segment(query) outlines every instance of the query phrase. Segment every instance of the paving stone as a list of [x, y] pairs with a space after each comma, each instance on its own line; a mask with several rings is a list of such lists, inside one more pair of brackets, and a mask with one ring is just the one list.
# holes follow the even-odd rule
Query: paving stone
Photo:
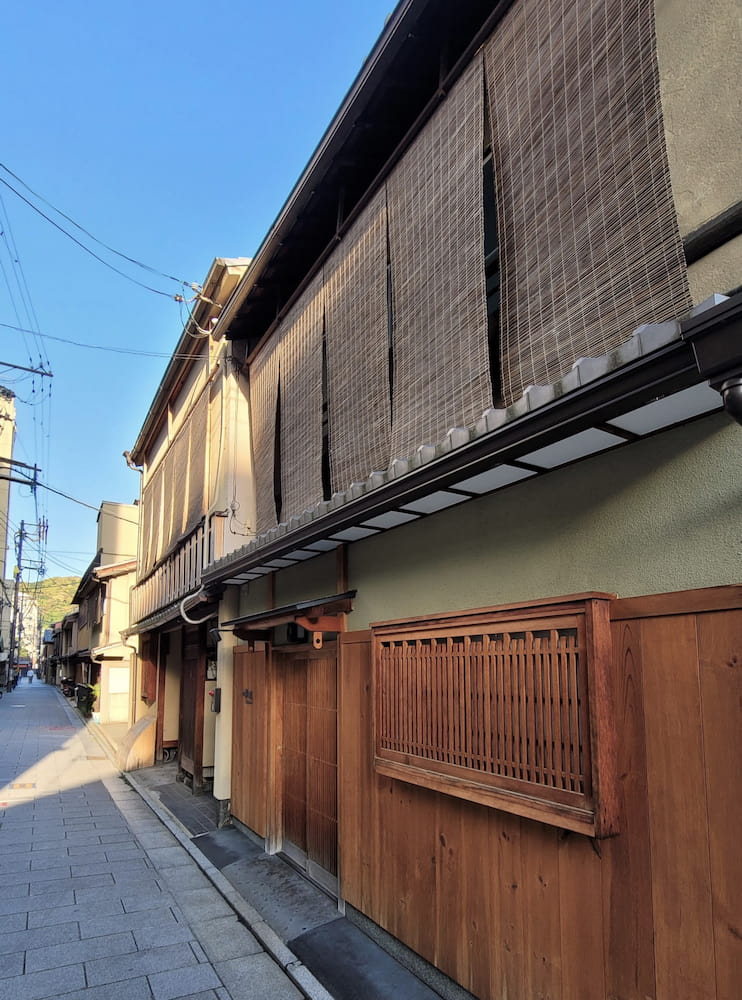
[[117, 956], [136, 951], [136, 946], [133, 935], [129, 932], [88, 938], [67, 944], [61, 944], [38, 948], [28, 952], [26, 956], [26, 971], [31, 972], [91, 961], [95, 959]]
[[156, 865], [158, 869], [164, 869], [188, 865], [192, 865], [193, 861], [189, 854], [180, 846], [175, 847], [157, 848], [149, 849], [148, 854], [150, 859]]
[[79, 965], [71, 965], [58, 969], [46, 970], [41, 972], [31, 973], [11, 979], [0, 980], [0, 1000], [41, 1000], [48, 997], [57, 997], [75, 990], [82, 989], [85, 985], [85, 979], [83, 967]]
[[17, 898], [30, 895], [30, 883], [17, 883], [10, 886], [4, 886], [0, 887], [0, 898], [8, 899], [13, 898]]
[[50, 907], [46, 909], [38, 909], [28, 914], [28, 927], [33, 929], [71, 921], [76, 921], [90, 917], [91, 919], [124, 912], [123, 904], [120, 898], [114, 899], [104, 899], [96, 902], [72, 904], [66, 906]]
[[161, 905], [162, 890], [154, 874], [144, 877], [134, 884], [125, 881], [120, 884], [109, 884], [96, 889], [80, 889], [76, 891], [76, 903], [93, 903], [97, 900], [102, 900], [129, 897], [136, 893], [144, 899], [156, 898], [160, 901], [151, 905]]
[[[158, 948], [184, 942], [189, 943], [193, 950], [195, 944], [193, 931], [187, 923], [178, 923], [173, 919], [171, 923], [160, 923], [150, 926], [142, 926], [140, 920], [137, 927], [133, 929], [134, 936], [138, 949], [143, 950], [150, 948]], [[141, 917], [141, 914], [132, 914], [131, 916]], [[201, 961], [197, 953], [196, 960]]]
[[136, 932], [140, 930], [146, 935], [154, 928], [165, 927], [169, 925], [176, 927], [180, 926], [171, 907], [166, 906], [134, 912], [121, 911], [107, 916], [86, 917], [80, 920], [78, 925], [81, 938], [92, 937], [126, 931]]
[[24, 930], [27, 925], [27, 913], [16, 913], [0, 915], [0, 935], [7, 934], [19, 930]]
[[72, 868], [72, 875], [90, 875], [108, 873], [114, 875], [141, 871], [145, 871], [151, 874], [152, 870], [144, 858], [130, 858], [132, 859], [115, 861], [97, 860], [87, 864], [73, 863]]
[[36, 948], [65, 943], [79, 940], [80, 936], [79, 928], [77, 922], [70, 922], [49, 926], [45, 928], [36, 930], [26, 930], [24, 921], [24, 928], [13, 931], [8, 931], [4, 928], [0, 928], [0, 953], [7, 953], [29, 951]]
[[262, 952], [262, 947], [250, 931], [239, 922], [236, 916], [232, 915], [209, 921], [194, 921], [191, 925], [194, 933], [211, 961], [216, 962], [228, 960]]
[[178, 842], [174, 836], [168, 831], [163, 828], [158, 831], [145, 832], [139, 835], [137, 839], [141, 846], [146, 850], [153, 848], [169, 847], [176, 846]]
[[98, 832], [88, 831], [82, 831], [70, 830], [64, 834], [64, 838], [68, 843], [77, 845], [92, 844], [99, 845], [102, 841]]
[[167, 971], [149, 976], [150, 985], [155, 1000], [174, 1000], [194, 995], [209, 989], [213, 989], [223, 985], [211, 965], [199, 965], [194, 968]]
[[0, 954], [0, 980], [23, 975], [24, 971], [24, 955], [23, 950], [12, 953]]
[[266, 953], [252, 956], [214, 963], [214, 967], [233, 1000], [302, 1000], [302, 994], [291, 982], [280, 967]]
[[139, 977], [131, 980], [118, 982], [85, 989], [64, 994], [63, 1000], [152, 1000], [152, 994], [146, 977]]
[[187, 866], [165, 869], [160, 874], [162, 881], [170, 890], [175, 891], [208, 888], [213, 884], [194, 864]]
[[0, 914], [27, 911], [45, 910], [45, 909], [74, 904], [75, 900], [73, 890], [59, 892], [50, 892], [42, 896], [32, 896], [28, 895], [17, 898], [8, 898], [4, 892], [0, 892]]
[[187, 919], [192, 918], [196, 919], [209, 920], [224, 916], [232, 915], [234, 911], [228, 905], [220, 894], [213, 888], [189, 890], [178, 893], [178, 904], [183, 911]]
[[[100, 985], [143, 975], [151, 976], [156, 973], [181, 970], [191, 967], [190, 972], [199, 967], [195, 957], [187, 943], [179, 943], [173, 945], [114, 957], [109, 959], [99, 959], [86, 963], [85, 968], [88, 985]], [[188, 991], [192, 992], [195, 984], [191, 981]], [[216, 985], [205, 983], [204, 988]]]
[[[30, 895], [42, 895], [51, 890], [58, 891], [65, 889], [79, 890], [104, 888], [113, 884], [113, 876], [109, 874], [101, 874], [62, 878], [51, 880], [46, 879], [30, 882]], [[36, 874], [48, 874], [42, 872]]]

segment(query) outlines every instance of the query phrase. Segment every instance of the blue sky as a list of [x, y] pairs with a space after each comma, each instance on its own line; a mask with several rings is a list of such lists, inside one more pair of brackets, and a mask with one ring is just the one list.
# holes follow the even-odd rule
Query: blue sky
[[[135, 0], [118, 5], [77, 1], [22, 4], [17, 0], [5, 7], [0, 42], [0, 93], [4, 94], [0, 162], [44, 198], [110, 246], [161, 271], [189, 281], [202, 282], [215, 256], [253, 256], [394, 8], [394, 0], [287, 2], [281, 4]], [[121, 453], [132, 446], [167, 363], [165, 359], [79, 348], [0, 327], [0, 361], [50, 368], [55, 378], [31, 377], [0, 367], [0, 382], [17, 393], [16, 459], [41, 466], [44, 483], [96, 507], [103, 499], [130, 502], [138, 496], [138, 476], [126, 467]], [[141, 289], [93, 260], [0, 183], [0, 322], [102, 347], [170, 353], [184, 325], [178, 305], [169, 298]], [[12, 487], [10, 524], [49, 518], [46, 576], [81, 574], [95, 553], [95, 512], [40, 488], [35, 503], [27, 488]], [[138, 280], [174, 295], [175, 284], [93, 249]], [[69, 228], [1, 169], [0, 177]]]

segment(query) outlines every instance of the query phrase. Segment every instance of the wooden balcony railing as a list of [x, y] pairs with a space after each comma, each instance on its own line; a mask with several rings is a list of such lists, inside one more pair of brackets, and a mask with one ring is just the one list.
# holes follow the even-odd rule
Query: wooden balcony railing
[[131, 590], [130, 619], [133, 624], [140, 621], [188, 594], [200, 585], [204, 559], [204, 526], [200, 524], [197, 529], [181, 543], [175, 551], [171, 554], [145, 578], [140, 580]]

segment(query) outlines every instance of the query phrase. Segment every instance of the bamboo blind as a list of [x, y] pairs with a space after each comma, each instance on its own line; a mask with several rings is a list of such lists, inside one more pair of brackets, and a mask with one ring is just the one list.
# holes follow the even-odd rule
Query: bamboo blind
[[281, 520], [285, 520], [322, 500], [321, 462], [322, 458], [322, 336], [324, 300], [321, 271], [315, 277], [284, 320], [277, 335], [281, 340], [281, 481], [283, 505]]
[[143, 512], [143, 529], [144, 533], [142, 567], [142, 572], [146, 573], [152, 568], [158, 559], [161, 546], [162, 532], [164, 465], [164, 460], [152, 474], [143, 490], [142, 500]]
[[279, 378], [279, 343], [273, 339], [264, 346], [251, 365], [249, 375], [250, 406], [255, 477], [256, 503], [256, 533], [264, 532], [276, 525], [276, 514], [274, 496], [274, 468], [276, 413]]
[[450, 778], [467, 777], [475, 783], [539, 794], [562, 803], [583, 803], [590, 796], [591, 782], [585, 645], [582, 628], [577, 619], [571, 622], [514, 623], [497, 631], [424, 637], [384, 637], [378, 641], [376, 660], [376, 758], [443, 774]]
[[389, 225], [394, 294], [394, 378], [391, 456], [408, 456], [420, 444], [440, 441], [452, 426], [472, 424], [492, 402], [488, 355], [484, 265], [482, 174], [483, 140], [483, 87], [481, 58], [476, 58], [411, 146], [388, 181]]
[[209, 409], [209, 390], [208, 385], [202, 392], [191, 413], [188, 420], [189, 433], [188, 438], [187, 481], [187, 504], [184, 509], [182, 533], [188, 533], [197, 525], [205, 513], [208, 500], [208, 485], [206, 479], [207, 436]]
[[188, 477], [188, 426], [187, 421], [175, 437], [170, 446], [163, 462], [166, 495], [164, 507], [163, 543], [161, 555], [169, 551], [175, 541], [182, 534], [187, 501]]
[[345, 490], [351, 482], [365, 479], [372, 471], [387, 468], [390, 458], [390, 392], [388, 368], [387, 265], [387, 220], [385, 192], [383, 188], [372, 199], [325, 266], [326, 329], [331, 480], [333, 491]]
[[503, 289], [501, 339], [504, 396], [507, 404], [520, 396], [528, 384], [550, 384], [566, 372], [578, 358], [608, 352], [629, 337], [639, 324], [675, 317], [690, 305], [684, 258], [671, 191], [661, 110], [652, 0], [520, 0], [510, 10], [484, 49], [495, 164]]

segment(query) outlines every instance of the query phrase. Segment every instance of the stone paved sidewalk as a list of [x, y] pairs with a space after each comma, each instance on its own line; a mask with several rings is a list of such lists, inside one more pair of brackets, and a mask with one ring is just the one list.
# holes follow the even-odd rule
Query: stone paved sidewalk
[[116, 770], [55, 689], [37, 684], [20, 686], [0, 701], [0, 1000], [41, 1000], [48, 997], [85, 1000], [293, 1000], [304, 996], [243, 924], [183, 847]]

